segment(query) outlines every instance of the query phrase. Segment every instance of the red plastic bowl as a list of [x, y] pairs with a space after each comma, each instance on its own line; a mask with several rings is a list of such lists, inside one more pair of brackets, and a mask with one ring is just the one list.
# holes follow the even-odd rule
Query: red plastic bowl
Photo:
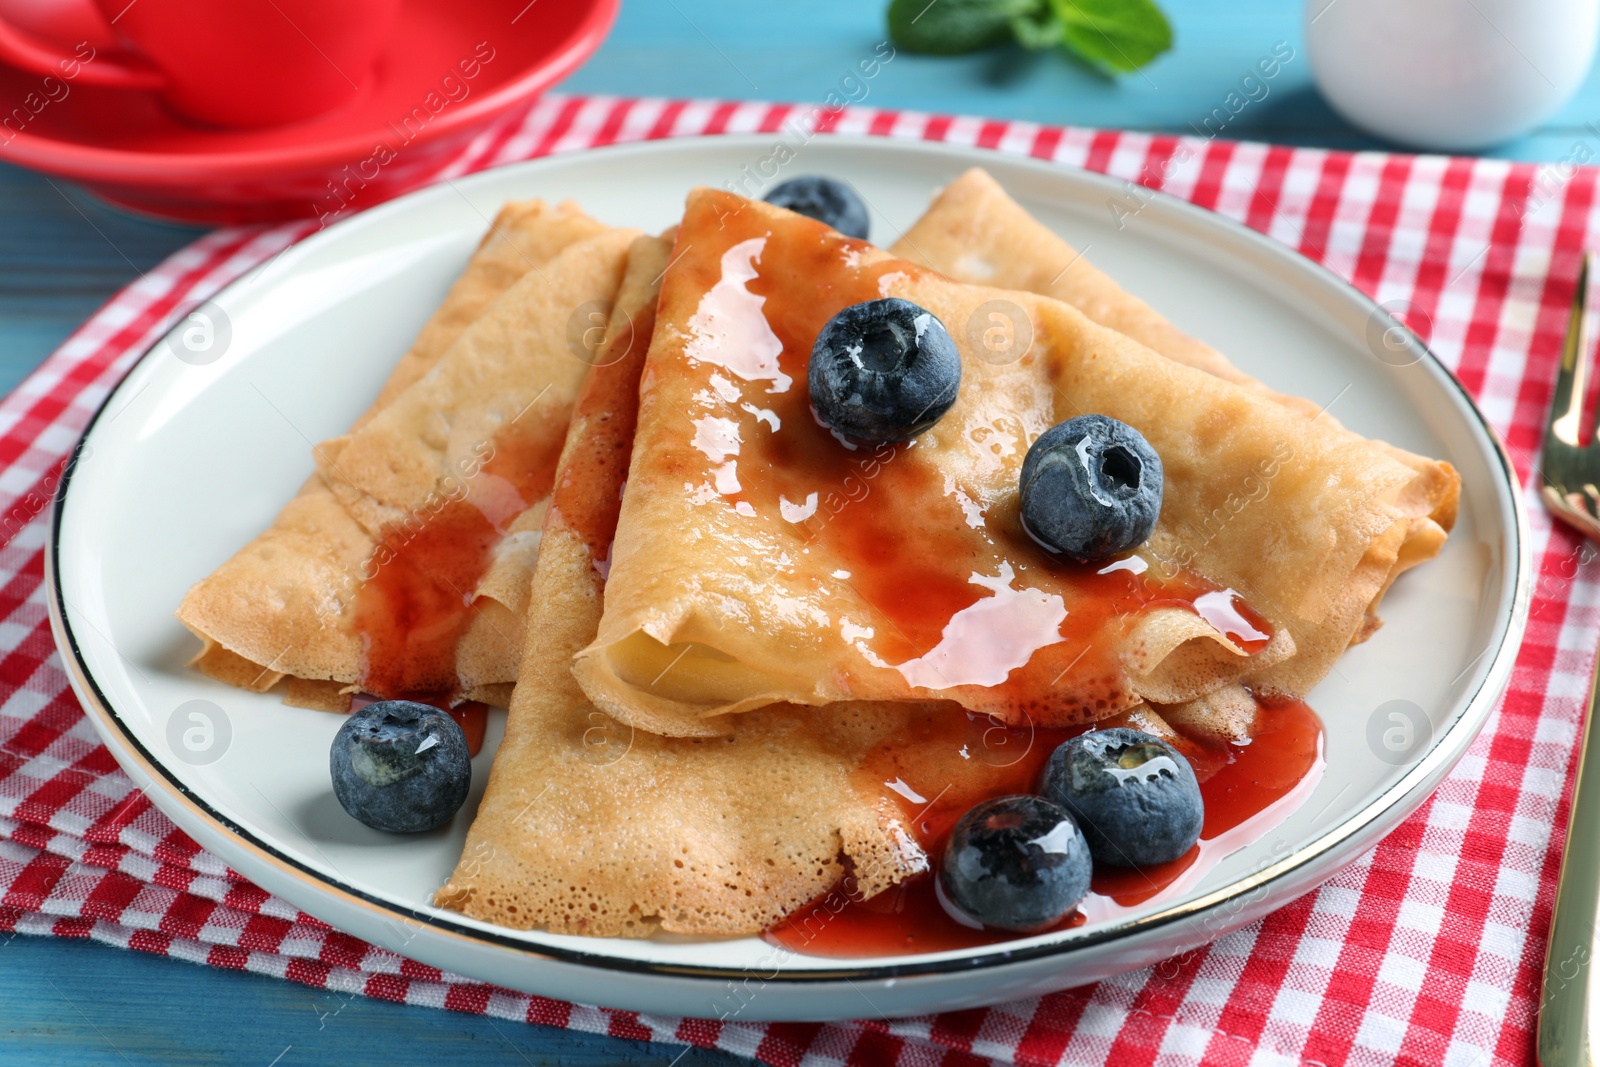
[[193, 222], [234, 223], [337, 216], [398, 195], [435, 177], [473, 138], [498, 121], [515, 122], [544, 90], [573, 70], [597, 48], [615, 20], [619, 0], [406, 0], [371, 81], [349, 105], [315, 120], [266, 130], [221, 130], [196, 126], [172, 116], [151, 93], [109, 90], [0, 67], [0, 159], [70, 179], [117, 205], [141, 213]]

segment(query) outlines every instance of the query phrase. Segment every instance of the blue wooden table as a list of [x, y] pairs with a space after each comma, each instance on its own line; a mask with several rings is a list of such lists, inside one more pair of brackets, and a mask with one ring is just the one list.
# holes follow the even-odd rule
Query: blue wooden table
[[[356, 998], [345, 1001], [284, 981], [210, 969], [82, 943], [16, 937], [0, 945], [0, 1063], [256, 1064], [266, 1065], [432, 1064], [731, 1064], [732, 1056], [620, 1041]], [[1112, 83], [1059, 58], [1008, 48], [951, 60], [901, 55], [871, 84], [866, 104], [1073, 124], [1182, 133], [1201, 120], [1276, 41], [1287, 41], [1297, 52], [1264, 100], [1244, 112], [1229, 136], [1341, 148], [1385, 147], [1347, 127], [1315, 94], [1305, 60], [1299, 3], [1294, 0], [1247, 0], [1225, 5], [1199, 0], [1164, 0], [1176, 28], [1176, 50], [1143, 72]], [[880, 0], [628, 0], [609, 42], [562, 87], [579, 92], [820, 101], [884, 33]], [[113, 292], [195, 237], [199, 230], [129, 218], [62, 183], [4, 165], [0, 150], [0, 394], [10, 389]], [[1567, 157], [1587, 122], [1600, 119], [1600, 73], [1593, 73], [1572, 103], [1534, 134], [1487, 154], [1554, 162]]]

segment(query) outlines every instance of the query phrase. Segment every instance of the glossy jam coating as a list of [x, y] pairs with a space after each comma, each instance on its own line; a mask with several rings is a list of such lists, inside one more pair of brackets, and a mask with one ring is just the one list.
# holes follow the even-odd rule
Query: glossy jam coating
[[562, 481], [552, 498], [552, 508], [566, 527], [583, 538], [600, 579], [606, 578], [622, 499], [612, 488], [624, 482], [637, 426], [639, 377], [655, 322], [655, 304], [649, 304], [634, 313], [627, 329], [609, 336], [593, 371], [587, 376], [574, 409], [574, 418], [590, 420], [585, 433], [572, 435], [574, 450], [563, 458]]
[[355, 625], [363, 645], [362, 691], [386, 699], [415, 699], [426, 702], [442, 693], [447, 697], [457, 689], [456, 647], [474, 615], [476, 587], [490, 566], [495, 548], [516, 516], [549, 494], [563, 438], [546, 427], [514, 423], [480, 453], [480, 466], [463, 479], [466, 491], [455, 499], [441, 499], [436, 507], [383, 530], [356, 595]]
[[[1308, 706], [1297, 702], [1260, 708], [1250, 745], [1209, 747], [1189, 742], [1184, 751], [1200, 778], [1206, 816], [1199, 843], [1175, 862], [1141, 869], [1096, 867], [1086, 900], [1054, 929], [1115, 920], [1141, 905], [1180, 894], [1232, 852], [1262, 838], [1298, 808], [1320, 781], [1323, 765], [1322, 722]], [[929, 716], [912, 733], [875, 752], [861, 772], [897, 801], [915, 838], [933, 855], [939, 855], [946, 835], [963, 812], [985, 797], [1032, 790], [1051, 750], [1078, 730], [1011, 730], [959, 713], [952, 719]], [[1021, 936], [998, 930], [974, 929], [952, 920], [938, 901], [933, 876], [924, 874], [868, 900], [853, 900], [837, 889], [806, 906], [764, 934], [769, 942], [815, 956], [858, 957], [933, 952], [995, 944]], [[1128, 725], [1118, 718], [1101, 725]]]
[[[799, 219], [775, 220], [729, 196], [712, 235], [722, 252], [685, 261], [673, 286], [700, 294], [687, 326], [682, 362], [649, 373], [683, 373], [702, 386], [674, 432], [685, 469], [684, 489], [698, 506], [730, 509], [741, 519], [725, 542], [729, 553], [763, 553], [788, 570], [774, 586], [797, 603], [795, 613], [821, 617], [860, 658], [845, 668], [862, 679], [884, 671], [897, 675], [865, 691], [941, 692], [1011, 723], [1081, 724], [1136, 704], [1118, 651], [1138, 617], [1157, 607], [1179, 608], [1211, 620], [1248, 655], [1267, 647], [1274, 627], [1233, 592], [1192, 574], [1132, 556], [1127, 565], [1095, 568], [1054, 558], [1024, 533], [1017, 511], [1016, 478], [1030, 440], [1056, 421], [1051, 401], [988, 397], [953, 409], [935, 429], [909, 442], [868, 446], [832, 434], [811, 409], [806, 383], [813, 341], [840, 309], [890, 295], [915, 298], [919, 269], [897, 260], [875, 260], [871, 248]], [[972, 484], [959, 484], [949, 470], [964, 470]]]

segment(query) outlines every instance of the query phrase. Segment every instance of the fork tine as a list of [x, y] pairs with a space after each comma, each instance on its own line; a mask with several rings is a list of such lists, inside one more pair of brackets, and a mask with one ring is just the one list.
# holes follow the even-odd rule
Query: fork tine
[[[1594, 333], [1586, 312], [1588, 295], [1587, 287], [1595, 253], [1587, 250], [1583, 255], [1579, 284], [1584, 286], [1583, 303], [1574, 307], [1573, 312], [1579, 321], [1569, 318], [1568, 332], [1577, 334], [1578, 359], [1589, 366], [1591, 373], [1595, 371], [1594, 362], [1600, 355], [1593, 351]], [[1597, 403], [1590, 426], [1589, 445], [1600, 445], [1600, 404]], [[1580, 412], [1587, 391], [1583, 390], [1578, 393], [1576, 407]]]
[[1586, 392], [1588, 366], [1585, 323], [1591, 255], [1586, 251], [1582, 257], [1575, 295], [1563, 344], [1561, 363], [1552, 401], [1547, 435], [1573, 447], [1578, 447], [1582, 408]]

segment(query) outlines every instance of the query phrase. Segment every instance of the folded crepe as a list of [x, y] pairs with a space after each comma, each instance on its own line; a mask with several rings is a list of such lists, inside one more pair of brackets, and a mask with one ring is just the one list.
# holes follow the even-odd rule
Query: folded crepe
[[[576, 393], [590, 366], [586, 350], [568, 343], [574, 314], [582, 321], [589, 308], [612, 305], [636, 231], [614, 230], [573, 244], [524, 278], [461, 335], [435, 367], [356, 431], [317, 449], [318, 470], [336, 498], [377, 541], [368, 579], [356, 598], [354, 624], [366, 641], [362, 687], [378, 695], [446, 693], [515, 680], [523, 642], [523, 622], [542, 521]], [[376, 586], [383, 595], [361, 595]]]
[[[330, 710], [347, 710], [352, 692], [364, 689], [384, 697], [393, 678], [372, 678], [372, 642], [398, 632], [382, 619], [363, 619], [402, 599], [409, 586], [432, 587], [427, 567], [407, 566], [403, 547], [417, 540], [418, 522], [451, 504], [447, 495], [406, 515], [410, 521], [389, 530], [361, 526], [320, 473], [312, 476], [269, 529], [188, 592], [177, 615], [204, 643], [194, 666], [226, 682], [262, 692], [287, 678], [285, 702]], [[538, 202], [507, 204], [439, 309], [391, 375], [374, 407], [357, 422], [358, 431], [417, 389], [427, 389], [427, 374], [443, 362], [456, 380], [463, 364], [494, 360], [496, 347], [510, 351], [522, 330], [574, 294], [559, 287], [568, 263], [588, 263], [578, 297], [610, 303], [628, 236], [608, 238], [609, 230], [566, 203], [553, 209]], [[537, 542], [512, 526], [519, 515], [496, 514], [493, 564], [466, 601], [457, 593], [455, 612], [437, 612], [445, 628], [466, 626], [453, 648], [462, 668], [428, 682], [459, 697], [504, 703], [515, 675], [527, 583]], [[543, 331], [544, 361], [560, 369], [543, 400], [522, 418], [556, 446], [495, 450], [499, 442], [485, 439], [482, 459], [489, 474], [518, 458], [545, 462], [546, 471], [514, 471], [517, 484], [549, 477], [565, 426], [564, 416], [585, 365]], [[362, 597], [370, 578], [382, 575], [385, 597]], [[443, 539], [446, 530], [428, 522], [423, 541]], [[431, 643], [449, 646], [448, 635], [432, 634]], [[379, 660], [393, 660], [392, 650], [379, 647]], [[447, 579], [466, 582], [459, 566]], [[440, 409], [439, 419], [457, 412]]]
[[925, 856], [900, 823], [897, 807], [853, 775], [865, 752], [903, 729], [911, 706], [838, 705], [824, 709], [770, 708], [743, 716], [727, 739], [666, 738], [631, 729], [598, 711], [577, 686], [569, 668], [573, 656], [593, 639], [602, 614], [606, 569], [632, 443], [644, 351], [671, 242], [641, 237], [634, 245], [613, 317], [612, 338], [628, 336], [630, 321], [640, 340], [622, 352], [613, 339], [577, 399], [542, 537], [522, 668], [493, 770], [457, 869], [435, 898], [438, 904], [499, 925], [599, 936], [647, 936], [659, 930], [713, 936], [753, 933], [777, 922], [851, 873], [853, 891], [865, 897], [926, 868]]
[[431, 369], [466, 328], [526, 274], [539, 271], [561, 251], [579, 241], [606, 233], [609, 228], [586, 215], [577, 204], [567, 201], [553, 207], [540, 200], [507, 202], [499, 211], [461, 275], [390, 374], [373, 405], [355, 424], [358, 428]]
[[[1271, 696], [1300, 696], [1331, 667], [1396, 569], [1412, 518], [1406, 507], [1425, 475], [1327, 421], [1309, 419], [1255, 390], [1168, 359], [1049, 297], [961, 284], [780, 209], [704, 188], [691, 195], [665, 282], [641, 386], [638, 426], [597, 634], [575, 659], [572, 673], [595, 707], [638, 729], [675, 737], [729, 734], [738, 715], [774, 704], [949, 700], [1015, 724], [1072, 725], [1127, 712], [1146, 702], [1183, 706], [1243, 684]], [[866, 448], [832, 437], [812, 416], [805, 381], [810, 348], [821, 327], [842, 307], [891, 294], [921, 304], [949, 327], [964, 360], [960, 397], [943, 419], [911, 444]], [[1167, 478], [1161, 520], [1145, 547], [1110, 566], [1091, 568], [1053, 562], [1018, 532], [1016, 481], [1028, 443], [1052, 424], [1087, 411], [1113, 416], [1138, 428], [1162, 457]], [[963, 327], [996, 299], [1024, 309], [1035, 341], [1020, 359], [992, 362]]]
[[[1235, 367], [1220, 351], [1184, 333], [1142, 300], [1128, 292], [1010, 198], [989, 173], [974, 167], [942, 190], [923, 217], [890, 249], [893, 254], [936, 270], [957, 281], [1032, 292], [1056, 298], [1079, 309], [1088, 319], [1121, 333], [1174, 360], [1242, 386], [1318, 421], [1340, 426], [1323, 404], [1280, 393]], [[1380, 625], [1376, 612], [1383, 593], [1401, 572], [1437, 554], [1454, 522], [1459, 498], [1459, 476], [1448, 463], [1411, 453], [1379, 440], [1368, 444], [1409, 466], [1419, 475], [1395, 504], [1408, 518], [1402, 544], [1352, 640], [1363, 640]], [[1014, 336], [999, 322], [1002, 332], [995, 337], [1002, 341]]]
[[1123, 334], [1168, 357], [1234, 383], [1262, 390], [1290, 405], [1316, 413], [1318, 407], [1305, 400], [1273, 393], [1252, 377], [1234, 367], [1224, 355], [1203, 342], [1186, 335], [1146, 303], [1125, 290], [1060, 237], [1026, 213], [985, 170], [971, 168], [939, 192], [925, 214], [889, 249], [893, 255], [934, 269], [957, 281], [1049, 295], [1075, 307], [1092, 321]]

